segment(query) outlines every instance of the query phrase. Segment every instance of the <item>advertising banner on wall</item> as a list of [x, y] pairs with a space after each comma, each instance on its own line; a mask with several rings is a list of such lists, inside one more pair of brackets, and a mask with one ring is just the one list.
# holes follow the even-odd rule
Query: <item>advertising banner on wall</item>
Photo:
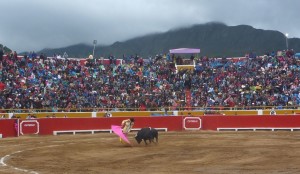
[[202, 125], [201, 123], [201, 119], [198, 117], [185, 117], [183, 120], [183, 128], [186, 130], [200, 130]]
[[21, 135], [30, 134], [38, 134], [39, 132], [39, 122], [36, 120], [22, 120], [20, 123], [20, 133]]

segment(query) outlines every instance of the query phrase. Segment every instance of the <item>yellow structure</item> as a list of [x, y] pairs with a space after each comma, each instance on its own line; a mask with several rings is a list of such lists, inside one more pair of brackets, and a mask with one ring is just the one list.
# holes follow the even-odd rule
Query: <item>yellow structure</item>
[[[182, 116], [198, 116], [213, 115], [236, 116], [258, 115], [259, 116], [270, 115], [270, 109], [265, 109], [267, 110], [213, 110], [209, 112], [201, 111], [188, 110], [176, 111], [168, 111], [166, 115], [164, 111], [109, 111], [112, 115], [112, 117], [139, 117], [162, 116], [167, 115]], [[30, 113], [30, 115], [32, 115], [38, 118], [79, 118], [96, 117], [101, 118], [99, 117], [104, 117], [105, 113], [106, 112], [54, 112], [56, 113], [48, 112], [37, 112], [35, 113]], [[300, 109], [285, 109], [283, 110], [275, 110], [278, 116], [279, 115], [296, 115], [300, 114]], [[14, 115], [18, 118], [25, 119], [28, 117], [29, 113], [4, 113], [5, 118], [9, 118], [13, 115]]]

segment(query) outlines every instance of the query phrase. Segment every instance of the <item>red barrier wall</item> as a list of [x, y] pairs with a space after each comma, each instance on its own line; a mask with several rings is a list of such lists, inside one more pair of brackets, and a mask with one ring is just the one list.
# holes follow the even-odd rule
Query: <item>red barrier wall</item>
[[[272, 127], [276, 128], [287, 127], [300, 127], [300, 116], [258, 116], [200, 116], [201, 121], [202, 125], [201, 130], [217, 130], [217, 128], [231, 128], [254, 127]], [[110, 118], [45, 118], [37, 119], [39, 124], [39, 135], [52, 135], [53, 131], [64, 130], [80, 130], [103, 129], [110, 129], [112, 125], [120, 125], [121, 121], [128, 118], [126, 117], [114, 117]], [[159, 116], [155, 117], [136, 117], [134, 127], [137, 128], [147, 127], [168, 128], [168, 131], [179, 131], [183, 130], [183, 119], [186, 117], [178, 116]], [[4, 119], [0, 121], [0, 133], [3, 134], [3, 137], [12, 137], [17, 135], [14, 125], [15, 119]]]
[[235, 127], [239, 128], [248, 127], [272, 127], [276, 128], [285, 127], [300, 127], [300, 116], [281, 116], [277, 115], [275, 116], [206, 116], [200, 117], [202, 120], [202, 130], [215, 130], [218, 128], [226, 128]]
[[[123, 120], [128, 118], [122, 117], [113, 117], [109, 118], [51, 118], [47, 118], [39, 119], [40, 127], [40, 134], [45, 135], [49, 134], [53, 134], [53, 130], [78, 130], [101, 129], [110, 129], [112, 125], [120, 125]], [[166, 128], [170, 131], [182, 130], [182, 117], [177, 117], [173, 116], [171, 117], [136, 117], [134, 127], [138, 128], [147, 127], [153, 127]]]
[[12, 137], [17, 136], [17, 132], [15, 128], [14, 124], [16, 120], [17, 119], [1, 119], [0, 122], [0, 135], [1, 133], [3, 138], [8, 137]]

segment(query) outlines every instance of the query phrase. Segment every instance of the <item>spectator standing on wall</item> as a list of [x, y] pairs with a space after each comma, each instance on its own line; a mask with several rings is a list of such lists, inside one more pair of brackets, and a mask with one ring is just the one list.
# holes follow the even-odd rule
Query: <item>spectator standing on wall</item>
[[276, 112], [274, 108], [272, 108], [270, 112], [270, 115], [276, 115]]
[[26, 118], [27, 119], [31, 119], [32, 118], [30, 114], [28, 114]]
[[105, 117], [112, 117], [112, 114], [109, 112], [105, 112], [104, 118]]

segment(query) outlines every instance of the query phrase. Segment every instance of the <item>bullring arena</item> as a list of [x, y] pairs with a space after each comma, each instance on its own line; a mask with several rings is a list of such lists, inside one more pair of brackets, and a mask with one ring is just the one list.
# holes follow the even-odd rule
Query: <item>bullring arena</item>
[[0, 171], [2, 173], [42, 173], [46, 174], [59, 173], [131, 173], [135, 174], [142, 173], [200, 173], [229, 174], [251, 173], [255, 174], [276, 173], [300, 173], [300, 154], [299, 150], [300, 144], [300, 137], [299, 132], [222, 132], [200, 131], [186, 131], [182, 132], [160, 132], [159, 145], [137, 145], [131, 137], [132, 147], [128, 147], [120, 143], [114, 134], [104, 133], [84, 135], [36, 136], [27, 136], [16, 138], [1, 139], [1, 148], [0, 152], [2, 157]]
[[[299, 124], [299, 116], [282, 116], [223, 116], [189, 117], [172, 116], [158, 117], [136, 118], [136, 128], [129, 135], [131, 146], [120, 143], [118, 137], [107, 129], [109, 125], [119, 123], [123, 118], [56, 118], [31, 120], [31, 126], [38, 122], [39, 128], [38, 133], [31, 129], [26, 130], [26, 122], [18, 124], [24, 126], [20, 133], [25, 134], [18, 137], [11, 137], [4, 134], [4, 138], [0, 139], [1, 143], [0, 154], [0, 173], [6, 174], [17, 173], [33, 173], [37, 174], [70, 173], [74, 174], [89, 173], [93, 174], [100, 173], [111, 174], [126, 173], [153, 173], [157, 174], [174, 173], [243, 174], [275, 174], [300, 173], [300, 153], [300, 136], [297, 124]], [[143, 143], [137, 144], [134, 139], [135, 131], [147, 125], [159, 128], [159, 143], [147, 145]], [[2, 127], [6, 121], [5, 125], [10, 125], [11, 120], [0, 120]], [[83, 125], [87, 125], [92, 128], [80, 127], [74, 122], [79, 122]], [[61, 125], [71, 125], [63, 131]], [[237, 126], [235, 124], [239, 125], [240, 129], [229, 129]], [[45, 123], [51, 130], [46, 130]], [[56, 129], [55, 135], [51, 135], [46, 132], [54, 133]], [[217, 128], [223, 127], [218, 132]], [[70, 128], [74, 131], [66, 131]], [[257, 127], [253, 127], [254, 122]], [[270, 121], [265, 122], [266, 118]], [[281, 122], [280, 126], [276, 125]]]

